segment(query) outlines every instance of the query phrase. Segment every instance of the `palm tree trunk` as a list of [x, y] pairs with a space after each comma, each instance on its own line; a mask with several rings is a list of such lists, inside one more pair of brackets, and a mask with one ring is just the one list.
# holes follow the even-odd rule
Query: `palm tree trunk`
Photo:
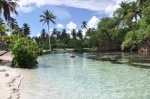
[[48, 28], [49, 40], [49, 47], [50, 49], [49, 49], [51, 52], [51, 47], [50, 38], [49, 26], [49, 25], [48, 23]]

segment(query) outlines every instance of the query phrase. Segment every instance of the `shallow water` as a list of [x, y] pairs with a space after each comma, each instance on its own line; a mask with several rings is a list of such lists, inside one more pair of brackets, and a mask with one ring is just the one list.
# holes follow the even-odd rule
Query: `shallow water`
[[[68, 53], [64, 54], [57, 54], [40, 56], [38, 60], [39, 64], [38, 68], [34, 69], [25, 69], [19, 70], [24, 74], [25, 78], [21, 86], [21, 99], [150, 99], [150, 76], [149, 61], [143, 62], [142, 60], [150, 59], [149, 56], [142, 55], [135, 53], [98, 53], [100, 54], [95, 53], [91, 53], [77, 54], [75, 58], [70, 58]], [[148, 64], [143, 66], [143, 63]]]

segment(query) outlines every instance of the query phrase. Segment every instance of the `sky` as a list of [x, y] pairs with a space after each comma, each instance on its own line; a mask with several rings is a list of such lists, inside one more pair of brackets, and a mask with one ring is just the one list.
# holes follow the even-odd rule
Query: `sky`
[[[18, 9], [18, 15], [13, 17], [17, 20], [20, 28], [24, 23], [28, 23], [30, 27], [31, 31], [30, 37], [37, 36], [39, 36], [42, 29], [46, 29], [47, 31], [47, 25], [40, 22], [40, 15], [43, 15], [43, 11], [44, 11], [47, 9], [52, 12], [56, 17], [56, 19], [54, 20], [56, 24], [50, 23], [50, 30], [51, 32], [53, 28], [57, 28], [57, 30], [61, 31], [62, 29], [66, 29], [68, 33], [71, 33], [71, 30], [74, 29], [78, 30], [81, 29], [82, 22], [85, 21], [86, 21], [89, 27], [92, 28], [96, 28], [98, 23], [99, 21], [100, 23], [101, 18], [106, 17], [111, 17], [113, 13], [116, 9], [120, 7], [119, 4], [120, 4], [122, 0], [23, 0], [19, 0], [18, 4], [19, 4], [20, 7]], [[136, 0], [123, 0], [129, 2], [134, 1]]]

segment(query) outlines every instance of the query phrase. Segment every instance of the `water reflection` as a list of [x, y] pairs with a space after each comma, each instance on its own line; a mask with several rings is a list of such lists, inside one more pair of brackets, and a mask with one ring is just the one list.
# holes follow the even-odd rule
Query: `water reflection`
[[[133, 53], [133, 52], [131, 53], [111, 52], [112, 53], [108, 52], [105, 52], [101, 53], [93, 53], [85, 54], [84, 58], [85, 57], [89, 59], [96, 60], [105, 61], [109, 61], [115, 64], [127, 64], [131, 66], [142, 68], [150, 69], [150, 53], [147, 52], [147, 53], [142, 52], [138, 53]], [[82, 55], [81, 57], [83, 57]]]

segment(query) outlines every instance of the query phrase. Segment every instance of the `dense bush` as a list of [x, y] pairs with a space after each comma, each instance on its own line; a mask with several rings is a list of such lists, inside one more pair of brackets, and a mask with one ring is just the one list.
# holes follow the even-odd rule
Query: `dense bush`
[[19, 35], [12, 35], [8, 37], [7, 36], [7, 40], [9, 40], [11, 42], [9, 46], [9, 47], [12, 52], [13, 59], [12, 62], [12, 67], [21, 68], [32, 68], [37, 66], [37, 60], [36, 60], [38, 56], [39, 52], [39, 50], [36, 42], [33, 41], [26, 38], [22, 37]]

